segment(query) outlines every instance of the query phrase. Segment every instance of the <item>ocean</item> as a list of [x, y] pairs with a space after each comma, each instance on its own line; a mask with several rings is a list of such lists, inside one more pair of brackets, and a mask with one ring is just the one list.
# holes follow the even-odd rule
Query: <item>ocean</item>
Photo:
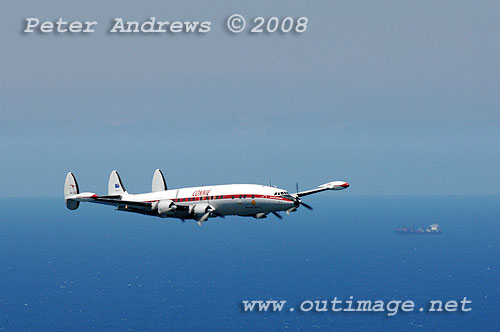
[[[500, 196], [356, 196], [339, 193], [325, 193], [303, 200], [314, 207], [313, 211], [302, 209], [280, 220], [271, 215], [264, 219], [234, 217], [211, 219], [200, 228], [195, 222], [163, 219], [114, 211], [111, 207], [83, 203], [77, 211], [67, 211], [62, 198], [0, 198], [0, 331], [403, 331], [500, 331]], [[432, 300], [459, 300], [465, 297], [472, 302], [470, 312], [400, 312], [392, 317], [382, 312], [301, 312], [298, 308], [303, 300], [346, 299], [350, 297], [362, 300], [413, 300], [418, 308]], [[280, 312], [244, 312], [242, 300], [287, 300], [287, 310]], [[438, 223], [444, 233], [430, 236], [405, 236], [394, 234], [394, 227], [427, 225]]]

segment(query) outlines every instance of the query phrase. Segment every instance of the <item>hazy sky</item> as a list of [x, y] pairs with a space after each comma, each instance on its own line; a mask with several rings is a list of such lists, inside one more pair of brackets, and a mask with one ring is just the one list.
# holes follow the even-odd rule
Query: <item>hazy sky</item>
[[[0, 196], [61, 196], [66, 171], [75, 171], [81, 189], [105, 193], [110, 170], [118, 169], [129, 192], [149, 191], [153, 169], [161, 167], [171, 187], [226, 183], [273, 183], [292, 191], [297, 180], [304, 189], [332, 180], [347, 180], [352, 186], [343, 194], [500, 194], [500, 1], [255, 1], [245, 4], [232, 1], [183, 1], [11, 1], [1, 7], [0, 20], [2, 46], [0, 50], [0, 168]], [[212, 31], [206, 34], [118, 35], [107, 33], [114, 17], [141, 21], [151, 16], [164, 20], [212, 20]], [[236, 12], [250, 18], [257, 16], [308, 16], [308, 31], [303, 34], [231, 34], [225, 30], [225, 19]], [[22, 33], [25, 17], [37, 17], [43, 20], [98, 20], [96, 32], [86, 35]]]

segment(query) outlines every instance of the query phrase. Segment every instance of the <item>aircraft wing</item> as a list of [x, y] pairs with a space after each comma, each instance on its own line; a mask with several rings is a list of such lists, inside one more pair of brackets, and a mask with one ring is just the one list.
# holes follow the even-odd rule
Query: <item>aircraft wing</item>
[[342, 181], [335, 181], [327, 183], [321, 185], [316, 188], [304, 191], [298, 192], [294, 195], [301, 197], [313, 194], [327, 190], [341, 190], [346, 188], [349, 187], [349, 183]]
[[309, 195], [323, 191], [328, 190], [327, 188], [317, 188], [313, 189], [304, 191], [302, 191], [295, 194], [299, 197], [301, 197]]

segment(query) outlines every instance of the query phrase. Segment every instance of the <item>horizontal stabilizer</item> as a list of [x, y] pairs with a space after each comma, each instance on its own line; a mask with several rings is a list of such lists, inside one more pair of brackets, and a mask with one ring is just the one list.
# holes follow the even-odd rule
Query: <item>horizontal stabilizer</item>
[[156, 169], [153, 176], [152, 185], [152, 192], [156, 192], [165, 191], [167, 190], [167, 185], [165, 179], [161, 170], [160, 169]]

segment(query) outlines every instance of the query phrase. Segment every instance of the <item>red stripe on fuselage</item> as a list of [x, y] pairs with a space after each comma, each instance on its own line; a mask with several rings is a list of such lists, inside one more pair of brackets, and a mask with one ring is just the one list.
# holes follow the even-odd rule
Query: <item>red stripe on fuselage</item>
[[[282, 201], [292, 202], [294, 201], [280, 196], [268, 195], [245, 195], [241, 195], [225, 195], [197, 196], [193, 196], [182, 198], [175, 198], [169, 199], [175, 202], [184, 202], [205, 201], [209, 201], [225, 199], [252, 199], [261, 198]], [[153, 200], [151, 201], [145, 201], [148, 202], [156, 202], [160, 200]]]

